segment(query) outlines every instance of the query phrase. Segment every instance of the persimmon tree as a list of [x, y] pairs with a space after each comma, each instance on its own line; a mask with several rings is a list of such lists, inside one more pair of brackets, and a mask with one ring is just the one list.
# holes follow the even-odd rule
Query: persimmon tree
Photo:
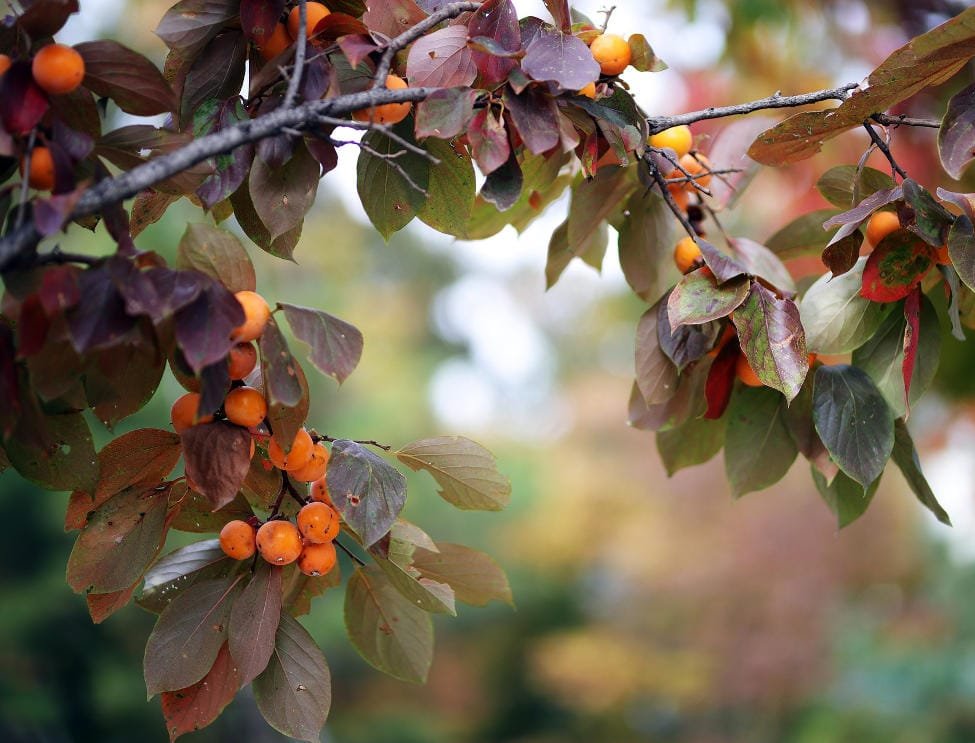
[[[365, 341], [354, 326], [319, 309], [261, 298], [243, 237], [276, 257], [291, 259], [321, 179], [336, 166], [338, 146], [358, 147], [358, 192], [367, 216], [386, 239], [416, 218], [439, 232], [471, 240], [511, 225], [522, 229], [568, 191], [568, 215], [549, 241], [546, 280], [550, 287], [575, 258], [599, 267], [613, 226], [625, 279], [648, 308], [637, 323], [630, 423], [656, 433], [657, 446], [670, 473], [723, 454], [735, 497], [780, 480], [801, 453], [825, 502], [843, 527], [864, 513], [891, 459], [925, 507], [949, 523], [924, 476], [905, 420], [935, 374], [942, 333], [933, 293], [946, 292], [947, 325], [959, 339], [975, 321], [975, 195], [922, 187], [895, 160], [899, 129], [925, 126], [937, 137], [944, 173], [956, 179], [975, 154], [975, 85], [961, 90], [938, 119], [923, 118], [900, 104], [961, 73], [975, 53], [975, 10], [969, 10], [898, 49], [862, 82], [665, 117], [644, 111], [618, 74], [627, 68], [649, 73], [665, 68], [642, 34], [614, 35], [610, 13], [600, 26], [559, 0], [545, 0], [551, 18], [518, 17], [513, 1], [372, 0], [181, 0], [162, 16], [156, 32], [170, 49], [162, 71], [140, 53], [108, 39], [58, 46], [53, 38], [79, 4], [73, 0], [21, 0], [0, 28], [0, 269], [5, 289], [0, 326], [0, 463], [47, 489], [71, 491], [65, 527], [79, 532], [66, 574], [98, 623], [133, 600], [159, 618], [147, 642], [144, 672], [149, 695], [159, 694], [170, 738], [208, 725], [247, 683], [268, 723], [288, 736], [317, 741], [328, 714], [331, 684], [326, 659], [296, 618], [312, 611], [315, 597], [342, 584], [335, 549], [346, 554], [345, 619], [350, 641], [369, 663], [399, 679], [423, 681], [433, 659], [432, 613], [455, 614], [455, 603], [512, 602], [505, 573], [484, 553], [433, 538], [402, 518], [406, 481], [393, 462], [430, 473], [447, 501], [462, 509], [498, 510], [509, 501], [510, 487], [488, 450], [463, 437], [426, 438], [401, 446], [340, 438], [312, 417], [307, 380], [282, 328], [307, 346], [307, 363], [340, 383], [355, 370]], [[801, 216], [766, 241], [726, 234], [720, 221], [759, 166], [783, 166], [815, 155], [826, 140], [858, 128], [872, 142], [861, 161], [828, 169], [816, 187], [835, 208]], [[173, 407], [171, 424], [124, 433], [96, 453], [89, 425], [113, 427], [151, 400], [167, 367], [188, 392]], [[184, 196], [202, 209], [179, 243], [175, 265], [136, 246], [140, 232]], [[696, 149], [690, 123], [832, 101], [838, 105], [796, 114], [761, 132], [746, 118], [728, 126], [705, 153]], [[102, 226], [118, 246], [110, 255], [73, 254], [58, 249], [60, 233]], [[828, 272], [801, 291], [783, 260], [819, 253]], [[113, 109], [167, 120], [105, 130]], [[212, 536], [162, 555], [170, 530]], [[875, 150], [887, 160], [891, 175], [864, 164]]]

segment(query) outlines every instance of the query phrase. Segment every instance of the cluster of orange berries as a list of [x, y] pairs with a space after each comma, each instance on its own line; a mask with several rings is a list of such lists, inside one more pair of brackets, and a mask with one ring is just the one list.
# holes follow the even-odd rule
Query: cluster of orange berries
[[705, 156], [693, 150], [693, 134], [687, 125], [679, 125], [652, 135], [648, 138], [648, 144], [653, 147], [672, 150], [678, 158], [675, 168], [666, 176], [668, 180], [679, 180], [668, 185], [668, 190], [677, 205], [685, 212], [688, 208], [690, 196], [699, 192], [699, 188], [707, 189], [711, 182], [711, 164]]
[[[236, 343], [229, 352], [227, 361], [230, 378], [239, 383], [255, 369], [258, 355], [253, 342], [261, 336], [269, 321], [271, 313], [268, 304], [260, 294], [245, 290], [234, 294], [246, 314], [244, 323], [232, 331], [231, 337]], [[268, 445], [268, 456], [275, 466], [287, 472], [295, 481], [314, 482], [324, 476], [330, 452], [322, 443], [315, 443], [306, 428], [300, 428], [294, 437], [287, 452], [276, 436], [271, 436]], [[268, 408], [266, 400], [258, 389], [238, 383], [226, 396], [223, 402], [223, 414], [227, 421], [250, 430], [253, 435], [265, 419]], [[171, 410], [171, 421], [176, 432], [180, 433], [194, 425], [212, 422], [215, 417], [211, 414], [200, 415], [199, 407], [201, 396], [198, 392], [188, 392], [175, 401]], [[252, 437], [251, 442], [251, 457], [256, 448]]]
[[331, 506], [323, 481], [321, 488], [313, 488], [313, 500], [302, 507], [298, 512], [295, 523], [285, 519], [272, 519], [260, 525], [242, 520], [229, 521], [221, 530], [219, 540], [221, 548], [226, 555], [237, 560], [246, 560], [257, 552], [270, 564], [280, 566], [295, 563], [301, 572], [310, 576], [326, 575], [336, 565], [337, 557], [334, 541], [341, 529], [339, 513]]
[[[85, 64], [81, 55], [70, 46], [52, 43], [41, 48], [33, 57], [31, 67], [33, 79], [38, 86], [50, 95], [58, 95], [70, 93], [80, 86], [85, 75]], [[43, 146], [37, 146], [32, 151], [26, 174], [30, 187], [40, 190], [51, 190], [55, 184], [55, 164], [50, 150]], [[14, 62], [7, 54], [0, 54], [0, 75], [4, 75]], [[23, 177], [26, 168], [22, 158], [20, 168]]]

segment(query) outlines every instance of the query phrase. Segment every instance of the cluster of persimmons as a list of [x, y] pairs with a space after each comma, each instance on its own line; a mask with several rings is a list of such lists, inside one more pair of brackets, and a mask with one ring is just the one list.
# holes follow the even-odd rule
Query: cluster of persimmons
[[[330, 453], [323, 442], [316, 442], [306, 428], [300, 428], [288, 447], [273, 434], [268, 440], [267, 453], [271, 463], [294, 481], [312, 483], [311, 501], [300, 509], [296, 524], [282, 518], [273, 518], [265, 523], [237, 520], [229, 522], [221, 531], [220, 543], [226, 555], [239, 560], [248, 559], [257, 551], [270, 563], [280, 566], [296, 562], [300, 570], [309, 575], [324, 575], [335, 565], [336, 557], [333, 541], [340, 531], [340, 517], [330, 501], [325, 476]], [[235, 294], [245, 313], [245, 322], [233, 330], [231, 338], [235, 343], [227, 357], [229, 376], [234, 382], [217, 414], [230, 423], [247, 429], [252, 433], [250, 457], [256, 453], [255, 436], [261, 436], [259, 428], [265, 421], [268, 410], [267, 401], [261, 391], [242, 382], [256, 368], [258, 356], [254, 343], [263, 333], [270, 319], [270, 308], [262, 296], [246, 289]], [[188, 392], [175, 401], [171, 410], [171, 421], [176, 432], [180, 433], [195, 425], [212, 422], [216, 416], [199, 412], [201, 393]], [[196, 490], [195, 484], [187, 477], [187, 484]]]

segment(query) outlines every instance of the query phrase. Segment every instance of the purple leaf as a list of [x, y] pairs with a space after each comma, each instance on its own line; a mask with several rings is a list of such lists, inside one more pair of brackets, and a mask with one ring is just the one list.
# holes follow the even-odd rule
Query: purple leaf
[[250, 450], [251, 436], [247, 429], [221, 422], [194, 425], [181, 434], [187, 476], [193, 481], [198, 491], [207, 498], [214, 511], [234, 500], [250, 469]]
[[520, 197], [524, 182], [524, 175], [513, 151], [504, 165], [492, 171], [487, 177], [480, 191], [480, 197], [492, 204], [500, 211], [505, 211], [513, 207]]
[[120, 258], [112, 258], [101, 266], [83, 271], [79, 277], [79, 292], [85, 300], [66, 315], [72, 344], [78, 353], [85, 353], [95, 348], [105, 347], [121, 341], [135, 325], [135, 318], [126, 313], [125, 303], [116, 286], [114, 268], [124, 268], [123, 264], [132, 265]]
[[15, 61], [0, 78], [0, 120], [6, 132], [12, 135], [26, 135], [43, 117], [49, 107], [48, 97], [40, 87], [34, 82], [30, 63], [26, 61]]
[[197, 374], [204, 368], [225, 358], [233, 343], [230, 339], [231, 331], [244, 322], [243, 309], [232, 293], [214, 280], [189, 304], [175, 313], [175, 338], [187, 361]]
[[275, 638], [281, 615], [282, 593], [282, 568], [263, 562], [256, 568], [251, 579], [241, 592], [231, 610], [228, 628], [228, 640], [230, 653], [239, 668], [241, 685], [245, 685], [258, 676], [267, 666], [275, 648]]
[[388, 532], [405, 504], [406, 494], [406, 481], [403, 475], [370, 450], [352, 441], [340, 440], [333, 444], [328, 465], [327, 478], [332, 499], [344, 519], [362, 539], [363, 546], [367, 548], [375, 543]]
[[945, 171], [954, 179], [960, 179], [963, 171], [975, 156], [975, 85], [971, 85], [950, 98], [938, 135], [939, 154]]
[[470, 123], [467, 134], [471, 144], [473, 157], [479, 168], [485, 175], [489, 175], [507, 162], [511, 151], [507, 133], [503, 121], [494, 115], [488, 106], [476, 112]]
[[114, 41], [103, 40], [78, 44], [75, 48], [81, 55], [85, 63], [84, 86], [99, 96], [110, 98], [125, 112], [141, 116], [151, 116], [175, 111], [177, 106], [176, 95], [158, 68], [144, 56]]
[[473, 106], [479, 95], [479, 91], [471, 88], [447, 88], [436, 91], [416, 106], [415, 134], [418, 139], [432, 136], [441, 139], [451, 139], [467, 129], [474, 115]]
[[728, 316], [745, 301], [749, 294], [749, 280], [745, 277], [726, 282], [720, 288], [716, 285], [710, 270], [702, 267], [684, 276], [671, 292], [668, 301], [668, 318], [672, 328], [676, 329], [685, 324], [698, 325]]
[[[235, 148], [232, 152], [215, 158], [215, 168], [213, 173], [207, 176], [196, 192], [206, 208], [211, 209], [218, 203], [226, 199], [238, 189], [246, 180], [254, 153], [254, 146], [249, 143]], [[214, 126], [195, 133], [199, 136], [229, 128], [249, 118], [239, 98], [233, 98], [222, 103], [218, 113], [213, 122]]]
[[668, 307], [669, 295], [658, 304], [657, 330], [660, 348], [669, 359], [682, 371], [690, 364], [702, 358], [713, 348], [719, 329], [717, 322], [700, 325], [685, 325], [675, 329], [670, 326]]
[[660, 310], [658, 306], [654, 306], [645, 312], [638, 323], [635, 348], [636, 384], [647, 405], [656, 405], [665, 403], [673, 397], [677, 389], [678, 375], [676, 367], [661, 349], [658, 333], [658, 314]]
[[572, 20], [568, 0], [544, 0], [545, 5], [554, 18], [556, 25], [566, 32], [570, 31]]
[[514, 93], [509, 87], [504, 90], [503, 99], [514, 125], [526, 146], [534, 154], [541, 154], [558, 146], [560, 142], [560, 131], [558, 111], [554, 98], [539, 86], [532, 85], [519, 94]]
[[415, 87], [466, 87], [471, 85], [477, 77], [477, 68], [473, 59], [473, 51], [467, 46], [468, 30], [465, 25], [455, 25], [444, 28], [422, 37], [411, 46], [407, 59], [406, 73], [411, 85]]
[[947, 245], [951, 262], [960, 279], [970, 288], [975, 287], [975, 228], [971, 218], [965, 214], [957, 218], [948, 235]]
[[[521, 48], [521, 34], [518, 22], [517, 11], [512, 0], [487, 0], [473, 15], [468, 25], [470, 37], [488, 38], [496, 42], [499, 47], [509, 53], [518, 52]], [[481, 77], [482, 83], [487, 86], [492, 86], [505, 81], [510, 71], [518, 65], [514, 60], [479, 51], [473, 51], [473, 58]]]
[[600, 74], [600, 68], [586, 44], [574, 36], [554, 31], [545, 31], [533, 40], [527, 49], [522, 64], [523, 71], [536, 81], [553, 81], [566, 90], [576, 91], [597, 80]]
[[310, 346], [311, 351], [310, 360], [321, 372], [334, 377], [340, 384], [351, 374], [360, 360], [363, 348], [363, 338], [361, 332], [352, 325], [321, 311], [288, 304], [280, 304], [296, 337]]
[[724, 253], [707, 241], [699, 237], [697, 242], [706, 265], [712, 272], [720, 285], [737, 277], [748, 273], [747, 269], [735, 258]]

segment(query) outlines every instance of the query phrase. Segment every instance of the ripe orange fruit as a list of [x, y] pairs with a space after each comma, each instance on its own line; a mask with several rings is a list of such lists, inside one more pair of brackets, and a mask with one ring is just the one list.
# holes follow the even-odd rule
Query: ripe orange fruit
[[865, 230], [866, 241], [870, 246], [875, 247], [888, 235], [901, 227], [899, 218], [896, 213], [888, 211], [878, 211], [871, 215]]
[[[379, 124], [394, 124], [400, 122], [409, 114], [412, 104], [406, 101], [405, 103], [391, 103], [368, 108], [353, 112], [353, 118], [358, 121], [365, 122], [371, 122]], [[407, 89], [408, 85], [403, 79], [391, 73], [386, 79], [386, 88], [393, 90]]]
[[675, 203], [682, 211], [686, 211], [689, 205], [690, 199], [690, 194], [685, 183], [676, 183], [668, 185], [668, 190]]
[[185, 394], [176, 400], [171, 409], [171, 422], [176, 432], [180, 433], [193, 426], [202, 423], [208, 423], [213, 421], [213, 415], [200, 416], [198, 410], [201, 397], [199, 393], [190, 392]]
[[290, 451], [286, 455], [275, 436], [271, 436], [268, 447], [268, 455], [271, 461], [277, 468], [288, 471], [293, 471], [301, 469], [312, 459], [314, 448], [314, 443], [306, 429], [302, 428], [295, 435]]
[[302, 541], [297, 527], [289, 521], [281, 520], [273, 520], [265, 523], [258, 529], [256, 537], [256, 546], [261, 555], [267, 562], [277, 565], [283, 565], [292, 563], [298, 558], [302, 550]]
[[596, 87], [595, 82], [591, 82], [578, 91], [578, 94], [592, 99], [596, 99]]
[[251, 387], [244, 386], [235, 388], [228, 393], [224, 401], [224, 411], [227, 419], [239, 426], [247, 427], [256, 426], [263, 421], [267, 413], [267, 404], [262, 394], [257, 390]]
[[330, 497], [327, 484], [327, 478], [324, 476], [313, 482], [311, 490], [311, 497], [313, 501], [322, 502], [334, 508], [334, 505]]
[[[39, 145], [32, 150], [27, 178], [29, 185], [38, 190], [51, 190], [54, 186], [56, 177], [54, 160], [49, 149]], [[24, 173], [24, 160], [22, 159], [20, 165], [21, 177]]]
[[620, 74], [630, 63], [632, 55], [628, 42], [619, 35], [604, 33], [594, 39], [590, 46], [593, 57], [600, 66], [602, 74], [611, 76]]
[[[330, 14], [330, 10], [326, 6], [321, 3], [315, 2], [306, 2], [306, 37], [311, 38], [318, 23], [324, 18]], [[299, 7], [296, 5], [289, 13], [287, 24], [289, 34], [292, 39], [296, 39], [299, 32], [300, 22]]]
[[674, 254], [674, 261], [681, 273], [686, 273], [694, 268], [701, 259], [701, 252], [699, 246], [689, 235], [678, 241], [675, 247]]
[[226, 555], [237, 560], [244, 560], [254, 555], [256, 548], [256, 529], [243, 520], [233, 520], [224, 525], [220, 532], [219, 539], [221, 548]]
[[759, 387], [763, 386], [763, 382], [759, 378], [751, 366], [746, 356], [743, 353], [738, 356], [736, 363], [736, 376], [746, 385], [752, 387]]
[[60, 44], [49, 44], [38, 51], [32, 62], [32, 74], [36, 83], [49, 94], [61, 94], [68, 93], [76, 89], [81, 84], [85, 74], [85, 65], [82, 56], [74, 49], [68, 46]]
[[239, 343], [232, 347], [228, 355], [228, 363], [229, 375], [231, 380], [241, 380], [251, 373], [256, 366], [257, 360], [257, 351], [253, 344], [249, 342]]
[[732, 338], [736, 337], [737, 333], [735, 326], [731, 324], [725, 326], [724, 331], [713, 348], [707, 352], [708, 356], [713, 358], [717, 356], [723, 348]]
[[325, 475], [330, 454], [329, 450], [321, 442], [314, 446], [311, 459], [305, 466], [291, 472], [291, 477], [295, 480], [301, 482], [310, 482], [317, 481]]
[[4, 54], [0, 54], [0, 77], [9, 69], [12, 64], [12, 60], [9, 55]]
[[937, 264], [942, 265], [951, 265], [951, 259], [949, 255], [947, 245], [943, 245], [935, 251], [935, 259]]
[[314, 577], [327, 574], [335, 565], [337, 561], [337, 556], [334, 544], [330, 542], [318, 544], [306, 544], [298, 558], [297, 565], [300, 571], [306, 575]]
[[292, 39], [283, 23], [278, 22], [269, 36], [265, 38], [263, 42], [258, 48], [259, 52], [264, 60], [270, 60], [282, 53], [291, 45]]
[[331, 541], [340, 533], [340, 518], [337, 512], [330, 506], [318, 501], [309, 503], [302, 507], [297, 516], [297, 523], [299, 531], [307, 542], [320, 543]]
[[687, 125], [682, 125], [670, 128], [652, 135], [648, 139], [648, 144], [653, 147], [662, 148], [669, 148], [675, 151], [678, 157], [681, 158], [689, 153], [693, 144], [693, 136], [690, 129]]
[[[679, 159], [680, 166], [691, 176], [697, 176], [704, 173], [708, 173], [694, 179], [694, 182], [702, 187], [707, 188], [711, 181], [712, 177], [709, 173], [712, 168], [710, 163], [706, 157], [697, 153], [693, 154], [687, 153]], [[683, 173], [678, 169], [675, 176], [673, 173], [671, 177], [685, 177]], [[689, 190], [695, 188], [689, 182], [687, 186]]]
[[243, 308], [245, 315], [245, 322], [231, 332], [231, 339], [238, 342], [245, 342], [257, 339], [263, 332], [266, 327], [271, 315], [270, 309], [267, 303], [261, 295], [252, 291], [244, 290], [236, 292], [235, 296]]

